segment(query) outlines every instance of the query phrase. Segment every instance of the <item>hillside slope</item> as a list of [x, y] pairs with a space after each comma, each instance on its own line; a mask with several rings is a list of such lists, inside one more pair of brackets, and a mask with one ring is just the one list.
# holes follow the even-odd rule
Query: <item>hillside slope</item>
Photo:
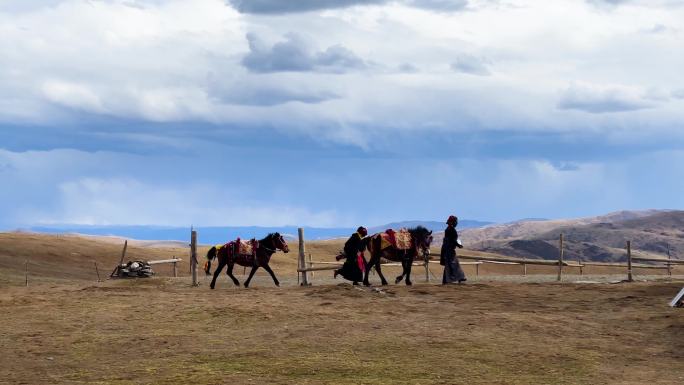
[[[124, 242], [123, 238], [75, 235], [53, 235], [19, 232], [0, 233], [0, 286], [8, 284], [16, 285], [24, 282], [25, 261], [29, 260], [29, 273], [31, 280], [39, 282], [58, 282], [78, 280], [96, 280], [95, 262], [98, 262], [99, 272], [102, 279], [108, 277], [120, 259]], [[178, 265], [179, 276], [189, 276], [189, 247], [185, 246], [181, 247], [182, 243], [129, 240], [125, 260], [158, 260], [176, 257], [183, 259]], [[289, 242], [290, 253], [277, 252], [272, 258], [271, 265], [277, 273], [296, 277], [298, 246], [298, 241]], [[306, 243], [306, 253], [314, 255], [314, 260], [325, 261], [335, 261], [334, 257], [342, 247], [343, 241], [338, 240], [312, 241]], [[165, 265], [154, 265], [154, 272], [163, 276], [172, 276], [172, 266]], [[206, 252], [210, 246], [198, 246], [198, 256], [200, 267], [204, 265]], [[235, 267], [240, 274], [244, 271], [241, 267]], [[256, 275], [265, 275], [261, 268]]]
[[558, 240], [560, 232], [564, 234], [566, 258], [574, 260], [619, 261], [625, 258], [625, 245], [627, 240], [631, 240], [634, 253], [663, 257], [667, 257], [668, 252], [675, 258], [684, 254], [684, 211], [669, 210], [665, 211], [650, 210], [646, 211], [624, 211], [596, 217], [545, 221], [526, 221], [486, 227], [481, 229], [466, 229], [461, 232], [461, 236], [467, 246], [479, 250], [495, 252], [506, 255], [530, 258], [555, 259], [558, 255]]

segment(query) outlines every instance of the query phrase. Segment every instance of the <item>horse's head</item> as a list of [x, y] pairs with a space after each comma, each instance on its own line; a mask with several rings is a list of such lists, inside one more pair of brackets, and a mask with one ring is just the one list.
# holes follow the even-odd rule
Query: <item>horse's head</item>
[[415, 228], [409, 230], [412, 235], [414, 241], [417, 248], [419, 252], [425, 253], [429, 252], [430, 246], [433, 239], [432, 233], [433, 232], [422, 226], [418, 226]]
[[282, 250], [285, 254], [289, 252], [289, 247], [283, 236], [279, 233], [277, 232], [273, 234], [274, 247], [278, 250]]

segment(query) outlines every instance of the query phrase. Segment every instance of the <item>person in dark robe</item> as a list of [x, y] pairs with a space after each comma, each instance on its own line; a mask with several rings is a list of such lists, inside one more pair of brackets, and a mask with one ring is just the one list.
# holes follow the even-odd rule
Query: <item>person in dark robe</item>
[[362, 281], [366, 266], [366, 262], [363, 256], [363, 251], [365, 250], [366, 244], [364, 239], [367, 235], [367, 231], [365, 227], [361, 226], [357, 230], [346, 242], [344, 246], [344, 252], [346, 259], [344, 265], [339, 269], [335, 270], [334, 277], [335, 279], [339, 274], [346, 279], [353, 282], [354, 285], [358, 285], [358, 282]]
[[451, 215], [446, 222], [448, 226], [445, 230], [441, 253], [440, 264], [444, 266], [443, 279], [442, 284], [459, 283], [466, 281], [465, 273], [463, 271], [456, 255], [455, 247], [464, 248], [458, 239], [458, 235], [456, 228], [458, 221], [456, 216]]

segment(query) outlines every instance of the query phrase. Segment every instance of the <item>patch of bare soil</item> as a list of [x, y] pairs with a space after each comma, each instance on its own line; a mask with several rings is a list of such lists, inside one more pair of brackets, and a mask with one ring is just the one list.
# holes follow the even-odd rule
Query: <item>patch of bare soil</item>
[[623, 284], [486, 283], [448, 286], [419, 283], [412, 287], [361, 288], [346, 284], [279, 288], [263, 285], [245, 290], [224, 283], [211, 292], [206, 285], [191, 289], [186, 278], [156, 278], [99, 283], [43, 284], [31, 287], [4, 287], [0, 294], [0, 384], [250, 384], [254, 383], [349, 384], [684, 384], [684, 310], [668, 308], [667, 303], [683, 285], [684, 281]]

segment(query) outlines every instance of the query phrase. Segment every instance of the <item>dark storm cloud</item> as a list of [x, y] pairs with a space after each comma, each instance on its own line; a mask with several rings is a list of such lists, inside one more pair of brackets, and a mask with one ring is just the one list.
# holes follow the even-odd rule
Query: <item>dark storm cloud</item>
[[406, 0], [402, 2], [407, 5], [419, 8], [443, 12], [458, 11], [465, 9], [468, 5], [468, 0]]
[[211, 96], [225, 103], [238, 105], [253, 106], [273, 106], [292, 102], [296, 102], [308, 104], [315, 104], [330, 100], [339, 98], [340, 96], [334, 93], [325, 91], [319, 91], [297, 90], [272, 86], [259, 86], [248, 84], [234, 84], [223, 86], [219, 84], [208, 88], [208, 90]]
[[386, 0], [229, 0], [229, 3], [237, 10], [242, 13], [263, 14], [277, 14], [303, 12], [327, 9], [343, 8], [358, 5], [364, 5], [381, 4], [386, 2]]
[[458, 57], [451, 65], [452, 70], [463, 73], [474, 75], [482, 76], [486, 76], [490, 75], [490, 71], [487, 67], [487, 64], [485, 60], [471, 55], [463, 54]]
[[375, 5], [389, 3], [396, 3], [419, 8], [437, 11], [458, 11], [466, 8], [468, 4], [468, 0], [362, 0], [228, 0], [229, 4], [241, 13], [256, 14], [281, 14], [343, 8], [360, 5]]
[[299, 36], [291, 33], [286, 35], [286, 40], [276, 43], [270, 47], [266, 45], [253, 33], [248, 33], [246, 37], [249, 43], [250, 52], [242, 59], [242, 65], [252, 72], [263, 73], [292, 71], [296, 72], [327, 72], [342, 73], [352, 69], [360, 69], [366, 66], [365, 62], [349, 49], [341, 45], [332, 46], [323, 51], [317, 51], [313, 49]]

